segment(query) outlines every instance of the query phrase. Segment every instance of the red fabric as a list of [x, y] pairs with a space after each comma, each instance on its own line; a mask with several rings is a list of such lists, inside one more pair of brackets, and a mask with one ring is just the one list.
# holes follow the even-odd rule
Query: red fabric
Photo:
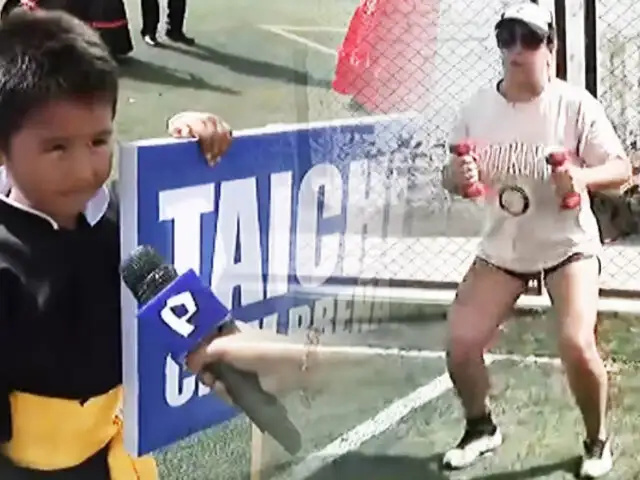
[[434, 67], [437, 43], [439, 0], [362, 0], [351, 20], [345, 37], [339, 50], [333, 85], [334, 90], [340, 94], [349, 95], [369, 111], [384, 113], [426, 109], [430, 74]]
[[343, 94], [352, 94], [359, 90], [366, 85], [365, 76], [369, 70], [372, 46], [370, 42], [373, 38], [375, 15], [377, 11], [375, 8], [376, 0], [363, 0], [360, 6], [358, 6], [351, 20], [345, 37], [341, 46], [338, 51], [338, 59], [335, 77], [333, 84], [334, 90]]
[[34, 9], [35, 11], [38, 7], [37, 0], [21, 0], [20, 3], [22, 8], [33, 11]]

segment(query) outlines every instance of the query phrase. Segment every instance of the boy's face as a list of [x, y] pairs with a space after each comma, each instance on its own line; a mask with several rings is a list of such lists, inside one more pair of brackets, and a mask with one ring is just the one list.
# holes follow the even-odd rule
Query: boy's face
[[60, 223], [73, 223], [78, 214], [84, 210], [87, 203], [107, 180], [110, 174], [113, 150], [113, 106], [107, 101], [66, 101], [52, 102], [32, 112], [26, 119], [21, 129], [11, 138], [5, 164], [17, 188], [32, 207], [47, 214]]

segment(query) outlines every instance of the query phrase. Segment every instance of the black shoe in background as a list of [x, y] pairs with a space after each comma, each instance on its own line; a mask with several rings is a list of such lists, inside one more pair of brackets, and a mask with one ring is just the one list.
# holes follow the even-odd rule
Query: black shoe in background
[[186, 35], [183, 31], [178, 31], [176, 32], [172, 31], [167, 31], [166, 37], [173, 42], [184, 45], [188, 46], [192, 46], [196, 43], [195, 39]]

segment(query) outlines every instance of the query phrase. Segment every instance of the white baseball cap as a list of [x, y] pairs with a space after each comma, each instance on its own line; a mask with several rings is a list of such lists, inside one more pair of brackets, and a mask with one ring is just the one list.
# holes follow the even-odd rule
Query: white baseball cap
[[552, 31], [554, 22], [553, 15], [550, 10], [535, 3], [530, 2], [520, 4], [511, 6], [504, 11], [495, 27], [497, 30], [503, 22], [510, 20], [516, 20], [524, 23], [536, 31], [544, 35], [548, 35]]

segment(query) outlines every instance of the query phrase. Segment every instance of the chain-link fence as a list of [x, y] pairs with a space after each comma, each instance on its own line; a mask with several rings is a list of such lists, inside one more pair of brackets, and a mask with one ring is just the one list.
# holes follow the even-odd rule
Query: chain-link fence
[[596, 0], [598, 45], [598, 97], [605, 107], [618, 133], [628, 148], [634, 151], [638, 150], [637, 142], [640, 137], [640, 86], [638, 80], [640, 73], [640, 51], [638, 43], [640, 39], [640, 6], [635, 2], [624, 0]]
[[[430, 285], [455, 286], [471, 260], [481, 226], [481, 211], [470, 202], [450, 197], [441, 187], [439, 171], [446, 159], [446, 140], [458, 109], [477, 89], [499, 78], [501, 68], [492, 28], [501, 11], [518, 0], [485, 2], [478, 4], [449, 1], [443, 2], [362, 0], [352, 14], [338, 52], [331, 95], [323, 94], [322, 102], [312, 98], [305, 104], [322, 104], [328, 111], [357, 116], [418, 112], [421, 125], [397, 133], [399, 145], [392, 154], [394, 169], [409, 177], [406, 189], [392, 199], [389, 212], [382, 197], [379, 202], [369, 196], [362, 199], [362, 215], [378, 218], [403, 215], [402, 229], [394, 231], [384, 239], [370, 240], [359, 277], [381, 277]], [[599, 96], [629, 152], [637, 152], [640, 131], [639, 96], [640, 52], [637, 45], [640, 8], [630, 1], [619, 2], [599, 0], [598, 11], [599, 52], [598, 77], [600, 81]], [[636, 249], [634, 238], [607, 246], [603, 258], [602, 288], [604, 294], [629, 296], [640, 290], [640, 249]], [[629, 232], [638, 231], [636, 218], [625, 219]]]
[[[333, 88], [321, 88], [311, 82], [290, 86], [296, 111], [280, 121], [292, 123], [351, 117], [371, 120], [376, 115], [418, 113], [408, 119], [388, 122], [393, 128], [377, 130], [370, 150], [349, 165], [349, 174], [337, 179], [332, 172], [314, 187], [322, 190], [321, 202], [327, 217], [345, 215], [345, 223], [329, 233], [319, 249], [342, 248], [343, 258], [341, 274], [366, 284], [372, 279], [437, 288], [456, 287], [473, 256], [482, 224], [480, 209], [471, 202], [452, 198], [441, 188], [439, 171], [446, 160], [446, 140], [459, 106], [480, 87], [499, 79], [500, 65], [492, 28], [504, 6], [520, 0], [452, 1], [433, 2], [408, 0], [347, 2], [322, 2], [339, 8], [344, 17], [319, 20], [320, 26], [346, 24], [346, 30], [330, 31], [337, 40], [335, 46], [322, 44], [327, 34], [277, 25], [268, 29], [278, 37], [310, 46], [293, 52], [293, 68], [309, 78], [334, 78]], [[537, 459], [550, 437], [559, 438], [558, 431], [572, 430], [575, 417], [565, 413], [566, 392], [559, 371], [541, 370], [540, 380], [517, 360], [519, 366], [498, 378], [508, 403], [498, 406], [498, 411], [518, 414], [508, 425], [520, 425], [526, 436], [512, 439], [512, 444], [526, 447], [527, 459]], [[336, 379], [336, 391], [327, 393], [327, 406], [316, 400], [312, 410], [303, 410], [300, 416], [315, 421], [306, 428], [325, 445], [353, 424], [339, 413], [346, 410], [356, 420], [366, 410], [366, 397], [389, 403], [403, 393], [402, 375], [416, 376], [416, 389], [432, 380], [417, 377], [405, 359], [402, 364], [378, 369], [371, 364], [342, 384]], [[250, 444], [249, 431], [234, 424], [184, 443], [161, 456], [163, 479], [247, 478], [239, 473], [251, 462], [242, 446]], [[439, 350], [443, 347], [442, 322], [421, 322], [417, 327], [404, 318], [396, 318], [369, 335], [322, 339], [328, 342]], [[519, 360], [529, 355], [556, 355], [553, 335], [546, 335], [555, 325], [536, 314], [508, 325], [498, 350], [516, 354]], [[616, 245], [605, 252], [603, 283], [607, 288], [636, 289], [635, 264], [639, 267], [634, 245]], [[421, 435], [418, 443], [412, 438], [420, 460], [418, 477], [431, 474], [421, 458], [446, 447], [456, 439], [458, 423], [447, 420], [454, 430], [432, 446], [423, 439], [438, 438], [436, 431]], [[310, 478], [361, 478], [371, 472], [371, 478], [413, 478], [402, 463], [394, 463], [394, 471], [385, 476], [380, 462], [368, 470], [351, 458], [353, 475], [341, 476], [335, 472]], [[615, 343], [614, 355], [634, 356], [625, 323], [612, 319], [603, 326]], [[316, 147], [318, 164], [340, 164], [336, 160], [351, 144], [337, 144]], [[317, 237], [310, 234], [309, 244], [295, 247], [311, 256], [307, 259], [316, 266]], [[419, 423], [445, 428], [430, 409], [421, 409]], [[436, 407], [447, 418], [452, 412], [449, 399]], [[411, 422], [402, 425], [402, 436], [410, 437]], [[506, 397], [510, 390], [526, 392], [521, 398]], [[375, 454], [400, 441], [372, 448]], [[553, 443], [543, 460], [555, 453], [558, 443]], [[521, 426], [528, 416], [535, 419], [528, 429]], [[530, 402], [539, 410], [528, 414], [525, 410]], [[249, 118], [262, 113], [251, 105]], [[308, 218], [318, 219], [315, 203]], [[278, 107], [285, 111], [289, 104], [283, 100]], [[437, 317], [420, 312], [420, 319]], [[345, 191], [349, 194], [347, 203], [339, 193]], [[318, 224], [330, 223], [332, 218], [322, 218]], [[618, 128], [625, 126], [625, 121], [615, 120]], [[511, 472], [517, 468], [509, 465], [503, 469]], [[427, 370], [423, 362], [415, 370]], [[552, 418], [548, 426], [540, 418]], [[437, 319], [445, 316], [441, 307]], [[435, 377], [443, 372], [439, 364]], [[269, 3], [273, 9], [282, 3]]]
[[[465, 2], [389, 1], [362, 0], [352, 13], [338, 51], [330, 97], [321, 92], [323, 99], [311, 97], [306, 103], [321, 104], [335, 114], [335, 103], [344, 107], [342, 116], [365, 117], [369, 115], [409, 115], [404, 129], [398, 121], [392, 131], [377, 134], [388, 137], [386, 151], [378, 155], [382, 163], [370, 161], [363, 165], [368, 181], [367, 194], [358, 200], [350, 197], [348, 209], [360, 209], [360, 219], [367, 218], [369, 231], [364, 246], [359, 237], [363, 232], [347, 229], [345, 259], [351, 255], [359, 259], [345, 275], [357, 278], [374, 278], [433, 287], [454, 287], [462, 277], [472, 259], [482, 225], [480, 208], [472, 203], [452, 198], [441, 186], [440, 170], [447, 158], [447, 139], [459, 108], [477, 89], [499, 79], [500, 65], [492, 27], [505, 6], [518, 1]], [[386, 235], [372, 235], [375, 222]], [[349, 245], [367, 252], [362, 256], [349, 250]], [[378, 137], [377, 144], [386, 142]]]
[[[597, 90], [597, 95], [630, 155], [637, 171], [640, 166], [640, 159], [638, 155], [640, 135], [640, 49], [638, 43], [640, 39], [640, 6], [635, 2], [627, 0], [594, 0], [592, 4], [595, 12], [595, 32], [587, 31], [587, 42], [595, 43]], [[635, 297], [640, 289], [640, 284], [637, 279], [640, 272], [640, 249], [637, 238], [631, 237], [619, 245], [611, 245], [606, 248], [603, 260], [603, 273], [602, 284], [604, 290], [617, 294], [622, 290]], [[637, 212], [628, 212], [634, 217], [626, 220], [630, 225], [637, 221]], [[636, 232], [638, 228], [630, 228]]]
[[[454, 199], [441, 188], [439, 172], [447, 157], [446, 141], [459, 106], [479, 88], [499, 78], [500, 66], [492, 28], [501, 11], [512, 1], [376, 1], [362, 1], [346, 13], [348, 28], [339, 34], [337, 69], [327, 58], [305, 51], [294, 54], [295, 69], [314, 73], [331, 63], [332, 91], [306, 86], [294, 87], [297, 116], [289, 121], [303, 122], [352, 117], [372, 120], [371, 115], [407, 114], [408, 121], [386, 119], [389, 129], [378, 128], [361, 161], [351, 159], [348, 175], [339, 178], [327, 167], [327, 176], [314, 187], [323, 189], [322, 206], [328, 217], [344, 215], [346, 223], [330, 233], [340, 232], [319, 248], [343, 249], [342, 275], [366, 283], [372, 279], [439, 288], [457, 285], [473, 256], [481, 226], [480, 209], [471, 202]], [[527, 355], [556, 355], [551, 334], [540, 328], [540, 314], [509, 325], [500, 349], [519, 355], [518, 362]], [[399, 345], [403, 348], [442, 348], [442, 328], [395, 326], [385, 322], [384, 328], [368, 337], [347, 341], [373, 345]], [[608, 248], [603, 259], [603, 286], [610, 289], [637, 290], [635, 272], [640, 266], [633, 245], [616, 245]], [[550, 439], [566, 427], [563, 402], [569, 396], [563, 389], [560, 394], [537, 399], [540, 406], [530, 430]], [[530, 371], [522, 367], [505, 375], [503, 383], [512, 387], [516, 379], [525, 382], [527, 395], [502, 410], [520, 412], [539, 392], [546, 391], [560, 373], [544, 371], [541, 380], [532, 380]], [[336, 140], [330, 145], [315, 146], [317, 165], [330, 163], [342, 168], [338, 159], [353, 143]], [[294, 36], [333, 60], [333, 49], [318, 45], [319, 39], [306, 31], [277, 26], [270, 29], [285, 39]], [[382, 373], [376, 371], [375, 386], [367, 384], [363, 373], [352, 381], [369, 396], [379, 396], [380, 386], [388, 380]], [[629, 338], [615, 319], [605, 325], [615, 340], [616, 355], [623, 351], [628, 358], [631, 349], [618, 346]], [[363, 402], [346, 388], [352, 397], [346, 401], [342, 390], [327, 410], [334, 417], [349, 404]], [[307, 244], [296, 248], [309, 253], [310, 271], [317, 263], [317, 237], [313, 231]], [[323, 418], [318, 406], [304, 416], [317, 418], [316, 424], [330, 424], [329, 414]], [[437, 424], [427, 411], [422, 411], [420, 422]], [[534, 436], [532, 452], [547, 442]], [[166, 469], [180, 465], [182, 459], [165, 461]], [[421, 443], [419, 456], [433, 451]], [[553, 418], [552, 427], [546, 427], [540, 418]], [[232, 445], [250, 441], [248, 437], [232, 440]], [[318, 219], [315, 203], [308, 218]], [[397, 464], [392, 475], [401, 476], [402, 466]], [[613, 118], [618, 128], [626, 127], [625, 121]], [[439, 409], [451, 416], [448, 405], [439, 405]], [[394, 383], [392, 398], [402, 389]], [[403, 428], [403, 435], [412, 428], [408, 422]], [[349, 478], [362, 478], [362, 469]], [[347, 478], [336, 474], [321, 478]], [[517, 423], [527, 416], [518, 413]], [[452, 442], [457, 432], [444, 441]], [[340, 342], [346, 338], [322, 340]], [[406, 363], [398, 371], [408, 370]], [[520, 442], [528, 446], [528, 437]], [[427, 471], [420, 465], [420, 475]]]

